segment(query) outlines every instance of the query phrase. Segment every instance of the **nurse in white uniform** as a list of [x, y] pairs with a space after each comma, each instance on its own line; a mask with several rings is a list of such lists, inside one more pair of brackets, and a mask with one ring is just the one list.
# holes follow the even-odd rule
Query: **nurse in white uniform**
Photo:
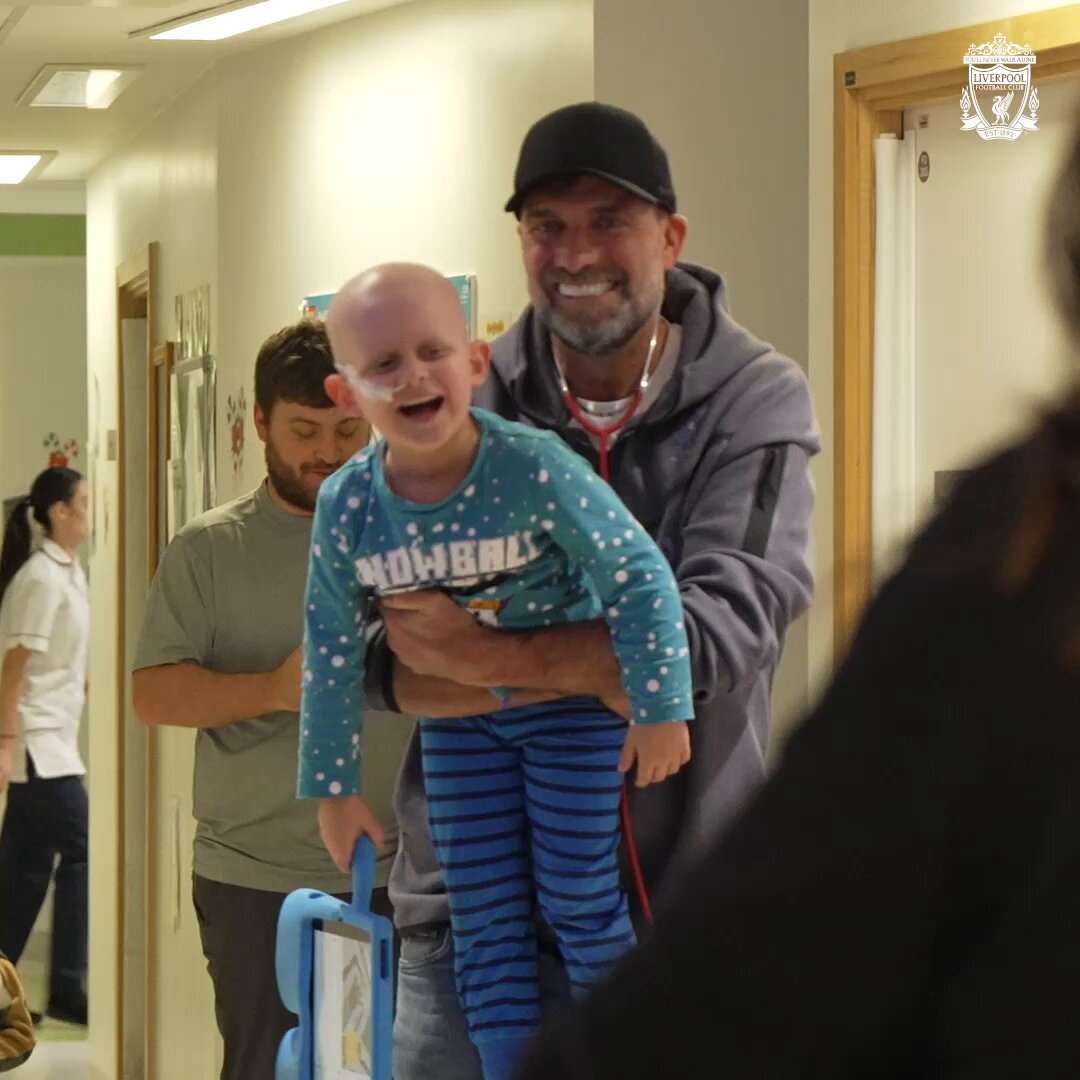
[[[87, 954], [87, 798], [82, 778], [86, 771], [78, 749], [78, 730], [85, 699], [89, 614], [86, 579], [76, 553], [89, 534], [86, 481], [74, 470], [53, 467], [40, 474], [7, 523], [0, 558], [0, 791], [7, 790], [7, 805], [0, 836], [0, 949], [17, 965], [52, 879], [55, 883], [47, 1014], [62, 1020], [86, 1024], [87, 1005], [84, 984]], [[39, 549], [32, 552], [31, 515], [45, 535]]]

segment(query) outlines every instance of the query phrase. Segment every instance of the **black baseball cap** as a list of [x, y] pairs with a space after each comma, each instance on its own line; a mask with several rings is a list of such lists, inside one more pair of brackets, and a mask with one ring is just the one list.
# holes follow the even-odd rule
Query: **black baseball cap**
[[602, 178], [670, 212], [676, 212], [676, 199], [666, 153], [639, 117], [621, 108], [597, 102], [584, 102], [556, 110], [537, 121], [525, 136], [514, 177], [514, 193], [504, 209], [519, 216], [522, 204], [527, 195], [548, 182], [567, 177], [588, 175]]

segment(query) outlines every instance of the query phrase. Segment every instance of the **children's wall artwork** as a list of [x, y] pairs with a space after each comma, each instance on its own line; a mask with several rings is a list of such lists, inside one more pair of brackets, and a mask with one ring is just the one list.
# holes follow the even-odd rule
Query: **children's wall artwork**
[[247, 406], [245, 389], [241, 387], [235, 396], [229, 395], [226, 402], [227, 422], [230, 438], [231, 453], [234, 477], [240, 477], [243, 471], [247, 412]]
[[79, 455], [79, 449], [77, 441], [73, 439], [61, 441], [57, 433], [51, 432], [44, 437], [43, 446], [48, 453], [47, 467], [68, 467]]

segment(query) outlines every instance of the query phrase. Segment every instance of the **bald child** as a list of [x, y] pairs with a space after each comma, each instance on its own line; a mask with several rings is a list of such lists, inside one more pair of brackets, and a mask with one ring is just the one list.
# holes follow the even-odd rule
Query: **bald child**
[[457, 292], [437, 271], [407, 263], [374, 267], [348, 282], [335, 297], [326, 320], [337, 373], [326, 380], [327, 394], [349, 413], [362, 416], [383, 436], [322, 484], [315, 513], [307, 590], [298, 795], [318, 799], [322, 837], [338, 866], [347, 869], [356, 840], [365, 833], [380, 843], [382, 834], [359, 790], [366, 622], [378, 597], [437, 588], [488, 625], [511, 631], [604, 618], [622, 671], [630, 722], [594, 698], [567, 698], [516, 708], [492, 691], [489, 711], [466, 719], [420, 719], [424, 774], [433, 839], [449, 895], [459, 993], [487, 1080], [508, 1078], [541, 1013], [533, 914], [537, 905], [556, 937], [575, 993], [584, 993], [635, 940], [618, 868], [620, 775], [634, 767], [639, 784], [661, 782], [689, 760], [687, 720], [693, 715], [689, 651], [675, 579], [663, 555], [610, 488], [554, 434], [517, 424], [470, 406], [473, 391], [488, 376], [487, 344], [470, 341]]

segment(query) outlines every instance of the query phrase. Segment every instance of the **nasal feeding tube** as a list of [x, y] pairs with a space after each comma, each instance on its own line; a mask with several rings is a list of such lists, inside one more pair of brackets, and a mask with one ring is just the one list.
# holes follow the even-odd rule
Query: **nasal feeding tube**
[[350, 366], [337, 366], [337, 370], [344, 378], [354, 393], [361, 397], [386, 403], [392, 402], [396, 395], [424, 376], [424, 362], [413, 358], [396, 361], [385, 370], [375, 373], [362, 375]]

